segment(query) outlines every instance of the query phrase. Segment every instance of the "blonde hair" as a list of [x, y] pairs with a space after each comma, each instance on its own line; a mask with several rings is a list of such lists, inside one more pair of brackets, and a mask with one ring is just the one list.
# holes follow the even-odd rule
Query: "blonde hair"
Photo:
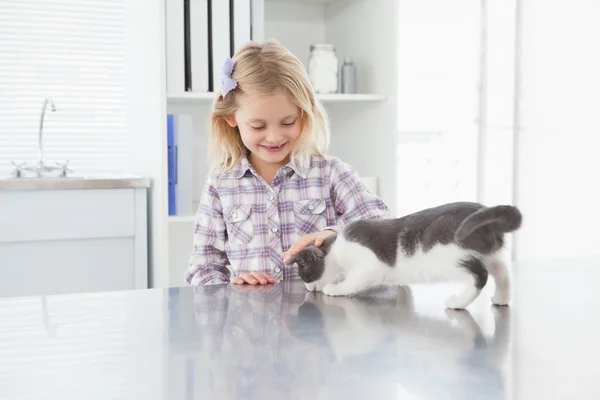
[[233, 58], [233, 70], [231, 78], [237, 81], [237, 87], [226, 94], [225, 98], [219, 93], [214, 102], [212, 111], [208, 117], [209, 147], [209, 163], [211, 172], [231, 170], [245, 154], [247, 150], [242, 141], [237, 127], [232, 127], [226, 122], [225, 117], [233, 117], [239, 107], [238, 99], [240, 94], [261, 96], [273, 94], [277, 90], [282, 90], [293, 103], [301, 109], [301, 123], [302, 129], [295, 147], [290, 157], [306, 167], [311, 154], [324, 155], [329, 144], [329, 129], [326, 112], [316, 98], [304, 67], [297, 57], [275, 41], [267, 41], [263, 43], [249, 42], [239, 49]]

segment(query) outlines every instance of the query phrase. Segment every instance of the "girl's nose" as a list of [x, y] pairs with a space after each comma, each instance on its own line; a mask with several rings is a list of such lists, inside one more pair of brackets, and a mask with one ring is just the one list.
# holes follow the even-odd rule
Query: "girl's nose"
[[267, 134], [265, 138], [267, 142], [271, 143], [275, 145], [279, 144], [280, 141], [281, 143], [281, 139], [283, 136], [277, 128], [272, 128], [267, 131]]

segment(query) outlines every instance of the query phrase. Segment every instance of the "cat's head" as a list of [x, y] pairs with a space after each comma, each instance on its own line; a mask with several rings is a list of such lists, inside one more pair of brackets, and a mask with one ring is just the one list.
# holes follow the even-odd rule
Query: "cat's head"
[[299, 277], [306, 283], [315, 282], [321, 278], [325, 269], [325, 258], [331, 249], [331, 245], [335, 242], [337, 235], [332, 235], [334, 236], [327, 237], [320, 246], [310, 245], [305, 248], [289, 260], [287, 264], [291, 265], [295, 263], [297, 264]]

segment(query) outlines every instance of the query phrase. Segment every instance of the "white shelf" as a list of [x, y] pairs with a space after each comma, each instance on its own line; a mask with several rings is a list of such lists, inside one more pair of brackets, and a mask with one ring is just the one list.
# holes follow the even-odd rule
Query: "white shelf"
[[182, 105], [198, 103], [209, 103], [213, 102], [216, 96], [216, 92], [184, 92], [186, 93], [174, 94], [168, 94], [167, 99], [168, 105]]
[[337, 0], [266, 0], [267, 3], [308, 3], [321, 4], [325, 4], [330, 3]]
[[317, 94], [316, 96], [319, 101], [326, 102], [375, 102], [382, 101], [386, 98], [382, 95], [370, 94]]
[[[217, 95], [213, 92], [200, 92], [196, 93], [190, 92], [178, 94], [168, 94], [167, 99], [168, 105], [190, 105], [200, 103], [211, 104]], [[319, 101], [326, 103], [360, 102], [376, 102], [385, 100], [385, 96], [373, 94], [317, 94], [316, 97]]]
[[169, 223], [195, 223], [195, 215], [185, 215], [181, 216], [169, 216], [168, 219]]

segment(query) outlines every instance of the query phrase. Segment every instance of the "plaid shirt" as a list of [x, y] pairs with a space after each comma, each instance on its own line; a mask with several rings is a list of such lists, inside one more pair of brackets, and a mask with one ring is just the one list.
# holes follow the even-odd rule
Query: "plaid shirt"
[[231, 277], [246, 272], [257, 271], [269, 274], [277, 281], [298, 278], [297, 266], [283, 264], [281, 253], [287, 250], [300, 236], [327, 229], [338, 230], [341, 225], [358, 219], [394, 218], [382, 200], [367, 190], [355, 170], [335, 157], [312, 156], [307, 169], [292, 161], [278, 171], [271, 185], [259, 176], [245, 157], [231, 171], [214, 174], [206, 180], [196, 218], [193, 251], [184, 278], [188, 284], [197, 285], [228, 283]]

